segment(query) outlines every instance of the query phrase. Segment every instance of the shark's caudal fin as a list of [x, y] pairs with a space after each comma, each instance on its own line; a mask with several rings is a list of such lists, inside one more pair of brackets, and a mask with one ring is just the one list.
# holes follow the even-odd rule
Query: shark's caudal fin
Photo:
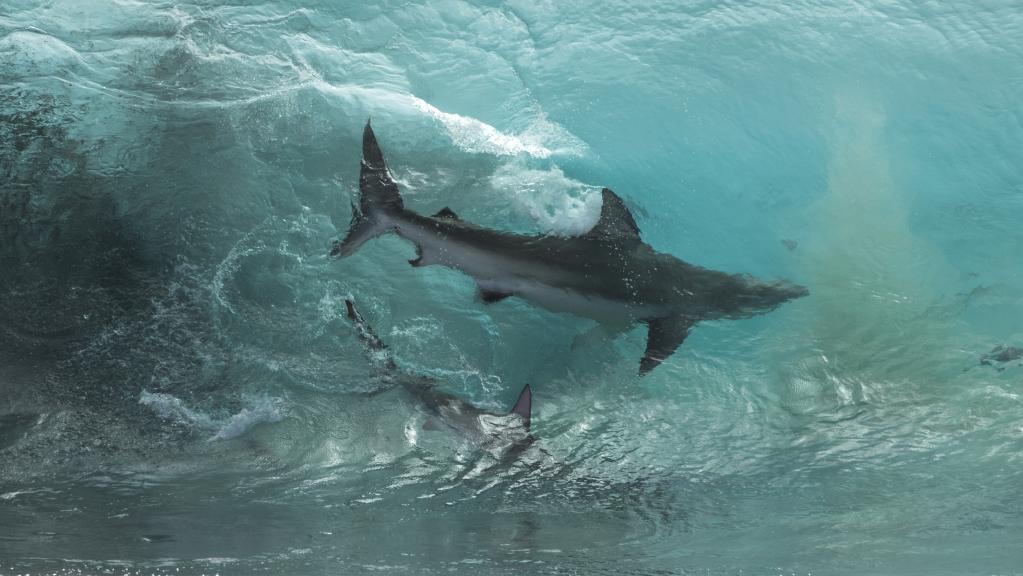
[[369, 350], [375, 352], [384, 354], [383, 363], [383, 369], [388, 372], [393, 372], [397, 367], [386, 346], [380, 339], [372, 328], [362, 317], [355, 307], [352, 299], [346, 299], [345, 302], [348, 316], [356, 327], [359, 338], [364, 342]]
[[530, 385], [527, 383], [523, 388], [516, 402], [510, 411], [510, 414], [517, 414], [522, 418], [524, 428], [529, 432], [531, 424], [531, 413], [532, 395]]
[[353, 206], [353, 215], [350, 230], [343, 240], [335, 243], [330, 253], [331, 256], [341, 258], [351, 255], [366, 241], [389, 231], [388, 215], [404, 210], [398, 187], [389, 174], [381, 151], [368, 120], [363, 133], [363, 155], [360, 174], [360, 189], [359, 206]]

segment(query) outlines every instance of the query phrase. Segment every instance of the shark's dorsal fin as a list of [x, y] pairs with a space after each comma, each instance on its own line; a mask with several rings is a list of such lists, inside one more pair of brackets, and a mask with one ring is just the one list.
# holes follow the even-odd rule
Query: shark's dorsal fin
[[592, 229], [585, 234], [585, 236], [609, 239], [629, 239], [640, 240], [640, 232], [633, 216], [620, 197], [608, 188], [603, 188], [602, 193], [602, 205], [599, 219]]
[[527, 383], [523, 388], [517, 400], [509, 413], [518, 415], [522, 418], [524, 426], [527, 431], [530, 429], [531, 419], [531, 409], [532, 397], [530, 385]]
[[445, 207], [432, 216], [434, 218], [444, 218], [456, 220], [459, 220], [459, 218], [455, 212], [448, 207]]

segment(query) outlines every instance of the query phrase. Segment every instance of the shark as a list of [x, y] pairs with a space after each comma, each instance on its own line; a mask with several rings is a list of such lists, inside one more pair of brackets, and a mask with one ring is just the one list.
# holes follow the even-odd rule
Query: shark
[[785, 280], [762, 281], [746, 274], [731, 274], [694, 265], [669, 254], [659, 253], [643, 241], [635, 218], [623, 200], [609, 188], [603, 188], [601, 212], [594, 227], [582, 235], [570, 236], [513, 233], [483, 227], [463, 220], [448, 206], [428, 217], [406, 208], [398, 186], [391, 175], [369, 120], [363, 132], [358, 204], [353, 202], [351, 227], [343, 239], [334, 242], [329, 255], [339, 259], [353, 255], [368, 240], [391, 232], [415, 245], [416, 258], [408, 261], [414, 267], [440, 265], [459, 270], [475, 279], [480, 299], [488, 305], [515, 296], [556, 312], [565, 312], [596, 320], [607, 333], [618, 334], [639, 323], [648, 326], [646, 347], [639, 363], [639, 375], [647, 374], [675, 352], [697, 322], [720, 319], [741, 319], [770, 311], [788, 301], [808, 295], [807, 288]]
[[401, 386], [424, 407], [429, 417], [424, 426], [428, 429], [448, 429], [491, 451], [506, 449], [511, 453], [518, 453], [533, 443], [534, 439], [531, 435], [532, 391], [530, 384], [525, 384], [508, 413], [498, 413], [482, 409], [440, 389], [437, 381], [426, 376], [411, 374], [400, 369], [387, 347], [355, 307], [353, 299], [345, 299], [347, 315], [354, 325], [359, 338], [373, 355], [380, 370], [387, 379]]

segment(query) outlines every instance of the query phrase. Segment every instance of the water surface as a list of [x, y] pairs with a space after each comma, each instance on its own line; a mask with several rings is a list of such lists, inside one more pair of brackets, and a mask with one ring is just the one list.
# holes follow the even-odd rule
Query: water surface
[[[1018, 362], [979, 364], [995, 346], [1023, 346], [1023, 173], [1023, 13], [1014, 2], [866, 2], [832, 6], [815, 2], [504, 2], [266, 3], [4, 0], [0, 16], [0, 573], [455, 574], [1021, 574], [1023, 566], [1023, 369]], [[448, 205], [466, 220], [518, 232], [579, 233], [596, 221], [603, 185], [627, 199], [648, 244], [696, 264], [806, 284], [812, 294], [757, 319], [702, 323], [672, 358], [642, 380], [634, 375], [646, 331], [571, 349], [588, 320], [546, 312], [515, 299], [484, 306], [467, 276], [443, 268], [409, 268], [413, 249], [395, 237], [380, 238], [340, 263], [326, 258], [331, 241], [346, 231], [357, 186], [361, 126], [370, 115], [409, 207], [428, 214]], [[420, 405], [378, 377], [343, 312], [345, 296], [353, 297], [406, 370], [440, 379], [445, 389], [490, 410], [506, 410], [526, 381], [533, 385], [535, 447], [509, 463], [452, 434], [426, 431]]]

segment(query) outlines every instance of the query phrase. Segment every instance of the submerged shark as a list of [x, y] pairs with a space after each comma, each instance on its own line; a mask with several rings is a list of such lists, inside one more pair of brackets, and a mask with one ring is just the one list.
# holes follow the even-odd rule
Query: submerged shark
[[635, 219], [620, 197], [609, 189], [603, 188], [601, 214], [593, 229], [579, 236], [523, 235], [487, 229], [461, 220], [449, 207], [427, 217], [405, 208], [398, 187], [389, 172], [369, 121], [364, 128], [359, 205], [354, 207], [351, 228], [344, 239], [334, 244], [330, 255], [341, 258], [351, 255], [367, 240], [392, 231], [415, 245], [418, 257], [409, 263], [415, 267], [437, 264], [460, 270], [475, 279], [483, 302], [492, 303], [514, 295], [555, 311], [568, 312], [597, 320], [612, 333], [622, 332], [638, 322], [648, 325], [647, 346], [638, 368], [642, 375], [656, 367], [680, 346], [695, 323], [702, 320], [744, 318], [770, 310], [791, 299], [808, 295], [808, 289], [786, 281], [764, 282], [747, 275], [732, 274], [706, 269], [658, 252], [642, 241]]
[[508, 414], [501, 414], [483, 410], [450, 394], [437, 389], [435, 380], [424, 376], [408, 374], [400, 369], [389, 354], [389, 350], [359, 313], [350, 299], [345, 299], [347, 314], [355, 326], [359, 337], [371, 352], [378, 355], [377, 359], [385, 376], [398, 383], [424, 407], [430, 416], [425, 425], [427, 429], [435, 429], [443, 426], [451, 429], [477, 444], [491, 448], [512, 448], [515, 453], [533, 442], [530, 432], [531, 424], [532, 392], [529, 383], [524, 386]]

